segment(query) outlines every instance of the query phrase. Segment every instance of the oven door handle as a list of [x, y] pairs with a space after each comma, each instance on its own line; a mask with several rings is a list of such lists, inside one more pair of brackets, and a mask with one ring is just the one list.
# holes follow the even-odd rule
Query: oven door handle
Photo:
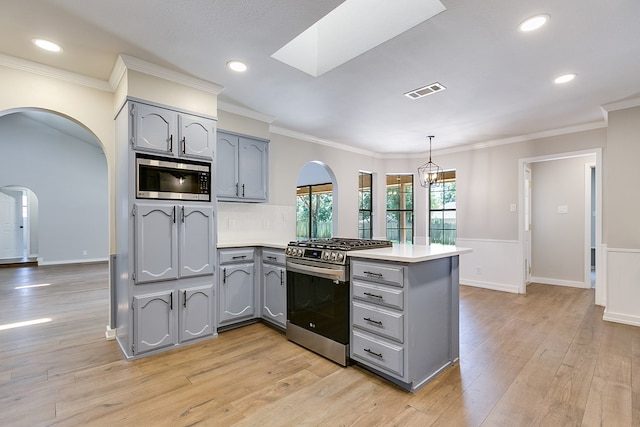
[[340, 270], [306, 265], [288, 262], [286, 266], [287, 271], [321, 277], [336, 281], [344, 282], [348, 279], [345, 277], [345, 273], [341, 268]]

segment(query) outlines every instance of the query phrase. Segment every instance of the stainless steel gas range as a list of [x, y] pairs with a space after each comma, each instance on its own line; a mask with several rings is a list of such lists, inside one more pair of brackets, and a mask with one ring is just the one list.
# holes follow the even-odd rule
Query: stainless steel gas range
[[287, 290], [287, 338], [344, 366], [348, 364], [349, 350], [349, 266], [348, 255], [350, 251], [393, 246], [391, 242], [384, 240], [374, 240], [339, 238], [330, 238], [290, 242], [286, 250]]

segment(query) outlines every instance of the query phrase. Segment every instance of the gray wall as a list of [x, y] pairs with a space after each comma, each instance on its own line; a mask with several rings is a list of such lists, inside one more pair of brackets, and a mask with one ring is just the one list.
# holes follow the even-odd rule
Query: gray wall
[[[590, 226], [585, 223], [585, 198], [591, 199], [591, 194], [586, 194], [585, 175], [585, 165], [595, 163], [595, 155], [531, 163], [532, 177], [532, 277], [549, 278], [560, 281], [583, 282], [585, 270], [585, 248], [591, 242], [585, 242], [585, 227]], [[559, 213], [559, 207], [566, 207], [566, 213]]]
[[0, 117], [0, 186], [13, 185], [26, 187], [33, 191], [38, 199], [38, 256], [44, 264], [108, 259], [108, 191], [106, 158], [101, 148], [91, 145], [17, 114], [8, 114]]

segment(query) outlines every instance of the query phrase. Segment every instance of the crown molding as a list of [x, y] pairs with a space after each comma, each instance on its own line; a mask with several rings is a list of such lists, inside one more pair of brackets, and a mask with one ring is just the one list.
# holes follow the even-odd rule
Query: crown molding
[[331, 141], [318, 138], [310, 135], [287, 129], [275, 126], [270, 126], [269, 131], [273, 133], [298, 139], [305, 141], [322, 145], [341, 150], [374, 157], [385, 157], [377, 153], [362, 149]]
[[154, 76], [166, 80], [199, 90], [210, 93], [217, 96], [224, 88], [217, 84], [201, 79], [178, 72], [128, 55], [120, 54], [115, 64], [109, 81], [112, 86], [112, 90], [120, 81], [126, 70], [131, 70]]
[[235, 104], [230, 103], [226, 101], [218, 99], [217, 104], [218, 110], [222, 110], [234, 114], [268, 123], [272, 123], [276, 118], [245, 107], [239, 106]]
[[0, 54], [0, 66], [3, 66], [47, 77], [107, 92], [113, 92], [108, 82], [102, 80], [63, 70], [53, 67], [30, 61], [2, 54]]
[[640, 97], [636, 97], [627, 99], [606, 104], [601, 106], [601, 110], [605, 121], [608, 122], [608, 114], [611, 112], [640, 106]]

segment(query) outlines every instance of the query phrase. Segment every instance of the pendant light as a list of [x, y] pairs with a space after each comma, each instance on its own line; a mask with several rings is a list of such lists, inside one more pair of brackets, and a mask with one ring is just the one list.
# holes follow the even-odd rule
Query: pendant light
[[428, 136], [429, 140], [429, 161], [418, 168], [418, 173], [421, 186], [427, 188], [431, 185], [435, 184], [442, 179], [442, 172], [441, 167], [431, 161], [431, 142], [434, 135]]

